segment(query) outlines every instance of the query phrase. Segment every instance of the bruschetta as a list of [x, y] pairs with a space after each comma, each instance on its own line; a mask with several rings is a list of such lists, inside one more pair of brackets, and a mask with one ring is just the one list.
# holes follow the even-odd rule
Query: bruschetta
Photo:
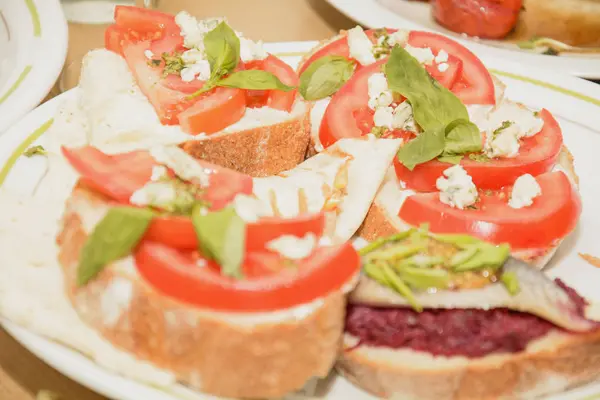
[[421, 229], [413, 229], [402, 234], [380, 239], [362, 250], [363, 274], [357, 287], [350, 297], [345, 329], [344, 348], [336, 368], [349, 380], [380, 398], [472, 400], [537, 398], [597, 379], [600, 375], [597, 361], [600, 356], [600, 323], [585, 316], [588, 303], [571, 288], [520, 261], [510, 257], [508, 244], [496, 245], [487, 243], [468, 235], [433, 235]]
[[108, 152], [129, 151], [141, 145], [177, 143], [195, 157], [254, 176], [269, 176], [294, 167], [303, 159], [309, 139], [309, 105], [297, 95], [298, 78], [294, 70], [279, 58], [265, 51], [261, 42], [256, 42], [233, 30], [223, 18], [198, 20], [184, 11], [175, 16], [129, 6], [118, 6], [115, 11], [115, 23], [106, 29], [106, 48], [92, 51], [84, 57], [80, 83], [80, 109], [88, 124], [88, 143]]
[[327, 376], [336, 359], [342, 334], [347, 292], [355, 285], [360, 259], [350, 242], [334, 245], [324, 236], [325, 218], [323, 213], [303, 213], [292, 218], [264, 217], [248, 223], [237, 214], [236, 203], [252, 194], [252, 177], [194, 159], [177, 146], [171, 146], [109, 156], [92, 147], [62, 150], [81, 178], [67, 202], [58, 241], [67, 294], [78, 315], [112, 344], [175, 375], [179, 381], [197, 390], [219, 396], [241, 398], [276, 398], [302, 388], [310, 378]]
[[[404, 47], [398, 42], [377, 60], [371, 53], [371, 64], [360, 66], [332, 97], [325, 109], [317, 136], [312, 135], [315, 148], [326, 147], [343, 137], [360, 137], [368, 133], [384, 138], [395, 137], [404, 140], [385, 183], [378, 194], [360, 232], [368, 240], [428, 223], [434, 233], [468, 233], [496, 243], [507, 241], [511, 244], [515, 256], [543, 268], [561, 242], [576, 226], [581, 210], [572, 158], [564, 146], [559, 124], [548, 110], [532, 110], [505, 97], [503, 84], [491, 75], [479, 59], [460, 45], [447, 38], [438, 39], [436, 34], [409, 32]], [[339, 51], [329, 43], [307, 60], [316, 63], [321, 52]], [[352, 49], [352, 39], [336, 39], [337, 48]], [[418, 48], [410, 45], [410, 38], [429, 38]], [[443, 69], [445, 74], [436, 77], [430, 71]], [[366, 41], [372, 52], [378, 48], [376, 44]], [[451, 79], [446, 75], [453, 69], [456, 75]], [[387, 32], [385, 37], [398, 34]]]

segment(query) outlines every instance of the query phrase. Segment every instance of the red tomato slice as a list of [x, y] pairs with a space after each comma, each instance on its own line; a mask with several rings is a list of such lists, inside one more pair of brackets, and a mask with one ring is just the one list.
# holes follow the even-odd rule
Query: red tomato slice
[[508, 35], [517, 24], [523, 1], [521, 0], [433, 0], [431, 4], [433, 17], [443, 26], [457, 33], [463, 33], [481, 38], [496, 39], [501, 39]]
[[[294, 218], [278, 218], [274, 217], [262, 218], [259, 222], [247, 224], [246, 243], [246, 251], [251, 252], [264, 252], [266, 243], [283, 235], [291, 235], [303, 238], [307, 233], [312, 233], [319, 237], [324, 233], [325, 218], [323, 213], [300, 215]], [[183, 216], [165, 216], [154, 219], [145, 235], [146, 240], [161, 243], [170, 247], [185, 250], [194, 250], [198, 248], [198, 243], [191, 219]]]
[[[297, 90], [286, 92], [278, 90], [246, 90], [247, 107], [256, 108], [265, 106], [290, 112], [297, 95]], [[289, 86], [299, 86], [299, 79], [297, 74], [290, 66], [280, 59], [270, 54], [265, 60], [255, 60], [244, 64], [244, 69], [249, 70], [261, 70], [269, 72], [276, 76], [285, 84]]]
[[[108, 155], [93, 147], [87, 146], [75, 149], [69, 149], [63, 146], [62, 151], [68, 161], [79, 174], [84, 182], [99, 192], [119, 202], [128, 203], [132, 194], [150, 181], [153, 167], [158, 165], [147, 151], [139, 151], [114, 155]], [[203, 194], [202, 198], [211, 203], [211, 209], [216, 210], [222, 208], [231, 201], [239, 193], [252, 194], [252, 178], [247, 175], [200, 160], [196, 160], [202, 167], [211, 172], [208, 186]]]
[[115, 25], [109, 25], [105, 31], [105, 47], [106, 49], [118, 54], [121, 55], [123, 54], [122, 47], [122, 43], [124, 39], [126, 33], [127, 32]]
[[237, 280], [222, 276], [212, 268], [200, 267], [194, 262], [192, 256], [154, 242], [143, 241], [135, 254], [136, 265], [141, 275], [157, 290], [180, 301], [199, 307], [222, 311], [252, 312], [281, 310], [309, 302], [341, 288], [346, 283], [360, 270], [360, 258], [349, 242], [339, 246], [318, 249], [308, 258], [300, 261], [297, 268], [286, 268], [274, 275], [252, 279]]
[[[443, 72], [439, 71], [437, 64], [425, 66], [428, 72], [444, 86], [448, 88], [454, 93], [466, 104], [495, 104], [494, 86], [490, 73], [476, 56], [462, 45], [444, 36], [434, 33], [418, 31], [411, 31], [407, 43], [414, 47], [424, 48], [429, 47], [436, 56], [442, 49], [449, 54], [448, 64], [449, 68]], [[300, 74], [313, 62], [327, 55], [336, 55], [350, 58], [347, 37], [343, 37], [317, 50], [299, 69]], [[369, 30], [365, 33], [375, 42], [375, 30]], [[357, 72], [364, 67], [357, 65]], [[388, 29], [388, 32], [393, 33], [396, 29]]]
[[324, 115], [319, 132], [320, 141], [324, 147], [328, 147], [340, 139], [345, 138], [354, 138], [359, 137], [369, 132], [373, 125], [373, 112], [369, 109], [368, 104], [369, 97], [368, 92], [368, 80], [371, 75], [381, 71], [382, 66], [385, 64], [386, 60], [380, 60], [355, 72], [353, 77], [334, 95]]
[[461, 210], [442, 203], [439, 199], [439, 193], [426, 193], [413, 195], [407, 198], [399, 211], [399, 217], [410, 225], [417, 226], [426, 222], [433, 233], [466, 233], [494, 243], [509, 243], [513, 249], [545, 248], [563, 238], [575, 228], [581, 211], [581, 201], [572, 186], [567, 176], [562, 172], [553, 172], [539, 175], [536, 179], [541, 188], [542, 194], [534, 199], [532, 206], [516, 209], [508, 205], [510, 190], [505, 190], [489, 194], [480, 191], [480, 200], [477, 205], [477, 209], [469, 209]]
[[[540, 113], [540, 117], [545, 121], [542, 130], [534, 136], [522, 140], [518, 156], [513, 158], [500, 158], [485, 162], [477, 162], [465, 157], [460, 163], [471, 177], [478, 188], [485, 189], [496, 189], [513, 184], [518, 177], [526, 173], [536, 176], [551, 170], [555, 164], [559, 155], [563, 144], [562, 133], [559, 125], [550, 112], [544, 109]], [[411, 172], [395, 159], [394, 166], [399, 179], [406, 183], [407, 187], [417, 191], [426, 192], [436, 191], [436, 181], [442, 174], [451, 165], [434, 160], [418, 165]]]
[[462, 61], [462, 73], [460, 78], [456, 84], [451, 89], [461, 100], [464, 104], [495, 104], [495, 89], [491, 75], [487, 69], [483, 64], [473, 53], [463, 46], [451, 39], [439, 34], [429, 32], [415, 31], [411, 31], [409, 37], [408, 43], [414, 47], [424, 48], [429, 47], [436, 56], [442, 50]]
[[174, 75], [169, 75], [163, 79], [163, 85], [168, 88], [177, 91], [182, 92], [186, 94], [191, 94], [196, 92], [201, 89], [204, 85], [205, 81], [201, 81], [197, 79], [189, 82], [184, 82], [180, 76]]
[[170, 34], [179, 33], [180, 30], [176, 23], [173, 15], [164, 13], [154, 10], [132, 6], [115, 6], [114, 18], [116, 25], [120, 27], [140, 33], [166, 32]]
[[205, 133], [210, 134], [221, 130], [241, 119], [245, 112], [245, 100], [243, 91], [239, 89], [227, 88], [217, 88], [193, 100], [189, 100], [186, 93], [168, 88], [164, 83], [161, 69], [150, 66], [144, 53], [150, 46], [150, 42], [141, 42], [136, 44], [126, 44], [124, 48], [125, 58], [141, 89], [155, 109], [163, 124], [175, 125], [179, 123], [184, 131], [193, 134]]

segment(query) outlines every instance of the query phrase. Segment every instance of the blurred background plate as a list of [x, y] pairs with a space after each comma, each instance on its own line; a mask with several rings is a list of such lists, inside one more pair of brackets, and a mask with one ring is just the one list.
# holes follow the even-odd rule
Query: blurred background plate
[[[439, 32], [450, 36], [459, 41], [480, 56], [490, 56], [520, 63], [524, 66], [530, 66], [547, 69], [589, 79], [600, 79], [600, 53], [592, 54], [566, 54], [558, 56], [543, 55], [520, 49], [514, 44], [498, 41], [486, 41], [469, 38], [445, 29], [434, 21], [431, 16], [429, 3], [425, 2], [404, 0], [325, 0], [330, 4], [346, 15], [365, 27], [372, 28], [386, 27]], [[384, 6], [384, 2], [389, 8]]]
[[0, 0], [0, 133], [4, 132], [9, 126], [38, 105], [51, 90], [61, 71], [66, 57], [68, 40], [68, 29], [59, 0]]

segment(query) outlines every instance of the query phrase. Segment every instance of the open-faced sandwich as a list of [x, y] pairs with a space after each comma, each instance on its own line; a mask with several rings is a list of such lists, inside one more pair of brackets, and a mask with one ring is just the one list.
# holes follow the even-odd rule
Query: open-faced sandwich
[[[497, 243], [509, 242], [515, 256], [541, 267], [548, 261], [560, 243], [576, 227], [581, 207], [575, 188], [577, 182], [572, 158], [563, 144], [561, 128], [548, 110], [535, 111], [505, 98], [503, 86], [471, 52], [453, 41], [435, 34], [419, 32], [406, 33], [402, 42], [398, 31], [378, 30], [365, 33], [359, 27], [316, 51], [305, 65], [309, 65], [301, 77], [316, 64], [330, 65], [335, 60], [357, 65], [356, 69], [326, 105], [319, 130], [312, 130], [316, 150], [328, 146], [344, 137], [360, 137], [369, 133], [383, 138], [396, 137], [405, 140], [360, 232], [368, 240], [428, 223], [434, 233], [466, 233]], [[353, 60], [360, 53], [351, 35], [359, 35], [370, 60]], [[338, 55], [349, 50], [351, 58]], [[313, 122], [318, 121], [313, 110]], [[333, 80], [340, 77], [332, 74]]]
[[65, 155], [82, 177], [67, 202], [58, 240], [67, 293], [78, 315], [114, 345], [175, 375], [178, 380], [195, 389], [220, 396], [250, 398], [275, 398], [301, 388], [310, 378], [327, 376], [336, 358], [342, 334], [347, 292], [355, 286], [360, 258], [349, 242], [332, 246], [324, 234], [325, 218], [323, 213], [302, 213], [293, 218], [263, 217], [247, 222], [235, 211], [243, 200], [251, 197], [253, 182], [249, 176], [192, 158], [177, 146], [171, 146], [109, 156], [92, 147], [64, 150]]
[[80, 84], [79, 111], [86, 123], [87, 143], [112, 153], [163, 143], [181, 143], [181, 147], [194, 156], [254, 176], [268, 176], [292, 168], [303, 160], [309, 138], [308, 106], [297, 94], [298, 78], [294, 70], [279, 58], [265, 51], [261, 42], [256, 42], [231, 29], [224, 19], [197, 20], [185, 11], [174, 16], [134, 7], [116, 7], [115, 23], [106, 30], [106, 49], [93, 50], [84, 58]]
[[586, 318], [587, 302], [572, 289], [559, 280], [553, 281], [543, 273], [509, 256], [509, 245], [497, 246], [467, 235], [431, 235], [422, 228], [377, 240], [361, 250], [363, 265], [363, 274], [357, 287], [350, 297], [344, 337], [344, 350], [337, 365], [339, 371], [354, 383], [379, 397], [424, 400], [476, 400], [519, 398], [536, 398], [596, 379], [600, 376], [600, 323]]

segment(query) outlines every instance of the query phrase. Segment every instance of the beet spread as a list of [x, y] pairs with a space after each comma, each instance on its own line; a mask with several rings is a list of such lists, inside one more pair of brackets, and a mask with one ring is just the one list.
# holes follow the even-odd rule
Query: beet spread
[[[553, 324], [533, 315], [504, 309], [482, 310], [471, 309], [427, 310], [420, 313], [408, 308], [376, 308], [358, 305], [349, 305], [346, 321], [346, 331], [360, 340], [360, 345], [396, 348], [408, 348], [418, 351], [423, 351], [434, 355], [449, 356], [481, 357], [492, 353], [505, 352], [513, 353], [523, 351], [531, 341], [541, 337], [553, 329], [559, 329]], [[582, 313], [586, 301], [572, 289], [557, 280], [558, 283], [580, 307]]]

